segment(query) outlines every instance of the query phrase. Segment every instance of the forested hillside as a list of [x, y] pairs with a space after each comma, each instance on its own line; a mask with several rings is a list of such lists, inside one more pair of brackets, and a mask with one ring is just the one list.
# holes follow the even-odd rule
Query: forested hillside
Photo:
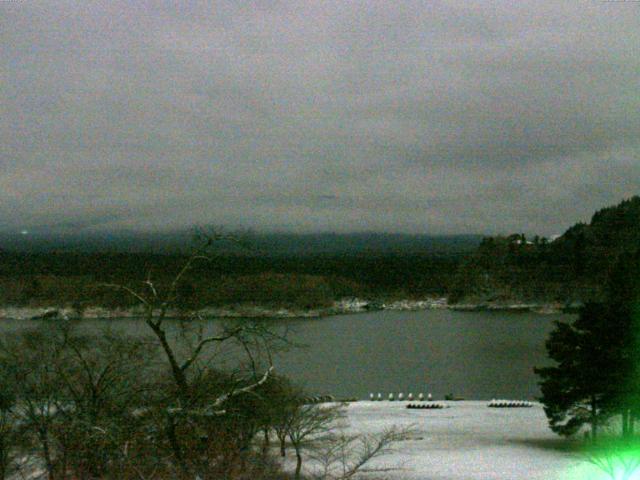
[[[420, 298], [445, 295], [462, 258], [475, 250], [481, 237], [471, 235], [432, 237], [424, 235], [358, 234], [252, 234], [236, 236], [232, 234], [213, 244], [207, 254], [210, 260], [198, 262], [186, 275], [184, 288], [180, 293], [181, 301], [191, 306], [218, 306], [252, 303], [265, 306], [304, 309], [326, 307], [345, 297], [380, 299]], [[135, 302], [115, 291], [98, 287], [103, 283], [127, 284], [132, 287], [141, 286], [149, 274], [159, 286], [170, 281], [188, 258], [187, 252], [195, 246], [192, 233], [185, 231], [163, 237], [158, 234], [123, 234], [100, 237], [84, 237], [26, 236], [22, 246], [0, 236], [0, 305], [39, 307], [45, 306], [94, 305], [109, 307], [132, 306]]]
[[[248, 303], [309, 308], [326, 306], [343, 297], [363, 297], [371, 299], [419, 298], [448, 295], [450, 303], [550, 303], [569, 304], [600, 299], [609, 270], [621, 253], [637, 251], [640, 246], [640, 197], [636, 196], [595, 213], [588, 224], [579, 222], [553, 241], [540, 237], [527, 238], [524, 234], [483, 238], [478, 247], [474, 236], [447, 237], [364, 235], [257, 236], [252, 238], [251, 247], [234, 252], [227, 248], [213, 249], [210, 261], [201, 263], [189, 273], [181, 299], [196, 306]], [[109, 282], [139, 285], [151, 274], [161, 284], [170, 280], [187, 258], [181, 253], [156, 254], [154, 250], [126, 252], [122, 244], [107, 243], [103, 251], [34, 248], [30, 251], [7, 249], [0, 252], [0, 304], [32, 306], [55, 305], [89, 305], [120, 306], [125, 299], [115, 292], [97, 288], [100, 283]]]
[[[276, 257], [256, 255], [217, 255], [213, 251], [209, 260], [197, 263], [187, 274], [180, 295], [181, 301], [191, 306], [217, 306], [241, 303], [255, 303], [268, 306], [304, 308], [327, 307], [340, 298], [361, 297], [374, 299], [422, 298], [426, 296], [444, 296], [460, 261], [457, 255], [415, 254], [327, 255], [289, 256]], [[168, 284], [186, 261], [186, 256], [176, 255], [109, 253], [96, 254], [61, 252], [35, 253], [0, 252], [0, 305], [31, 306], [98, 305], [108, 307], [130, 306], [136, 303], [116, 291], [98, 287], [103, 283], [116, 283], [139, 287], [150, 275], [158, 285]]]
[[602, 287], [612, 266], [622, 252], [632, 253], [640, 249], [640, 197], [635, 196], [614, 206], [602, 209], [595, 213], [589, 224], [579, 223], [571, 227], [561, 236], [553, 241], [541, 237], [528, 238], [522, 234], [484, 238], [477, 251], [466, 260], [460, 268], [450, 291], [450, 302], [511, 302], [515, 301], [568, 303], [599, 299], [602, 294]]

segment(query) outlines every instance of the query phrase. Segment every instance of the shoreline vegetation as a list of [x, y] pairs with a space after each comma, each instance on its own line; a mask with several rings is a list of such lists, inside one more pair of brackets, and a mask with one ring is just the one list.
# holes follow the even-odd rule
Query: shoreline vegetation
[[[528, 312], [542, 314], [575, 313], [580, 306], [574, 305], [564, 305], [557, 303], [506, 303], [448, 304], [446, 297], [436, 297], [417, 300], [402, 299], [388, 302], [355, 298], [343, 299], [328, 307], [306, 309], [268, 306], [255, 304], [241, 304], [218, 307], [206, 307], [190, 313], [190, 316], [210, 319], [219, 318], [238, 318], [293, 319], [313, 318], [381, 311], [420, 311], [436, 309], [446, 309], [463, 312]], [[44, 307], [6, 306], [0, 308], [0, 320], [52, 320], [68, 318], [93, 319], [130, 319], [143, 317], [144, 313], [139, 307], [108, 308], [97, 306], [78, 310], [72, 307]], [[169, 312], [169, 317], [180, 317], [184, 314], [179, 310]]]
[[[180, 288], [175, 292], [176, 316], [183, 312], [196, 312], [205, 317], [232, 318], [315, 318], [334, 315], [386, 310], [420, 310], [446, 308], [458, 311], [515, 311], [545, 313], [576, 313], [582, 304], [602, 300], [604, 282], [612, 266], [621, 255], [636, 251], [640, 242], [640, 197], [636, 196], [595, 213], [589, 224], [578, 223], [557, 238], [527, 237], [523, 234], [482, 238], [448, 238], [372, 235], [258, 237], [247, 240], [255, 249], [233, 250], [235, 243], [217, 245], [206, 260], [193, 265], [181, 280]], [[88, 318], [132, 318], [140, 315], [136, 301], [105, 285], [121, 285], [135, 290], [146, 287], [151, 277], [158, 292], [167, 288], [188, 257], [180, 252], [87, 251], [59, 250], [44, 243], [37, 249], [18, 251], [0, 250], [0, 319], [13, 318], [24, 319], [72, 316]], [[119, 246], [126, 250], [130, 245], [126, 242]]]

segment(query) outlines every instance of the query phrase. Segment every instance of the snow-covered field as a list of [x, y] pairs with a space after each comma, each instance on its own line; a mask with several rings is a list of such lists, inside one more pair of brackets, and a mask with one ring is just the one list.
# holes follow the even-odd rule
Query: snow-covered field
[[351, 432], [370, 433], [380, 432], [393, 425], [401, 427], [414, 426], [416, 432], [408, 439], [396, 444], [394, 453], [377, 460], [372, 465], [379, 467], [401, 467], [398, 471], [386, 472], [384, 478], [399, 480], [469, 480], [509, 479], [544, 480], [602, 479], [607, 478], [572, 451], [565, 442], [549, 430], [542, 407], [537, 403], [531, 408], [488, 408], [485, 401], [446, 402], [450, 408], [430, 410], [406, 409], [406, 402], [364, 402], [352, 402], [347, 409], [348, 428]]

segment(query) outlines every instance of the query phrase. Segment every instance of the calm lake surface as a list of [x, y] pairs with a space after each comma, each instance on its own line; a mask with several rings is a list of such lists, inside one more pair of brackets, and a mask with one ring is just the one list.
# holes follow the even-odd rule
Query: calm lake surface
[[[542, 315], [530, 313], [490, 312], [459, 312], [447, 310], [428, 310], [411, 312], [385, 311], [337, 316], [317, 319], [269, 320], [280, 328], [288, 328], [290, 338], [295, 342], [307, 346], [277, 353], [274, 363], [278, 372], [289, 376], [315, 394], [332, 394], [338, 397], [368, 398], [370, 392], [381, 393], [386, 397], [389, 392], [430, 393], [438, 400], [448, 393], [468, 399], [508, 398], [513, 399], [534, 399], [540, 394], [533, 367], [548, 364], [544, 343], [554, 320], [571, 321], [570, 315]], [[146, 335], [147, 331], [140, 320], [86, 320], [83, 325], [98, 330], [108, 323], [133, 335]], [[0, 334], [7, 335], [38, 322], [1, 320]], [[210, 320], [205, 327], [213, 329], [218, 320]]]

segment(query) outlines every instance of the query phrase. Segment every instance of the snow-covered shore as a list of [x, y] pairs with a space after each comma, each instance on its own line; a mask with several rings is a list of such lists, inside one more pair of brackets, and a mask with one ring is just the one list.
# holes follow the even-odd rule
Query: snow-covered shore
[[[529, 311], [537, 313], [561, 313], [561, 306], [549, 304], [448, 304], [446, 298], [429, 298], [418, 300], [405, 300], [383, 301], [354, 298], [347, 298], [337, 301], [331, 306], [325, 308], [309, 309], [279, 308], [253, 304], [242, 304], [219, 307], [209, 307], [202, 309], [198, 312], [200, 316], [210, 318], [317, 318], [326, 316], [386, 310], [397, 311], [411, 311], [435, 309], [449, 309], [459, 311]], [[17, 319], [60, 318], [78, 316], [88, 319], [105, 318], [137, 318], [143, 316], [142, 308], [117, 308], [89, 307], [79, 312], [67, 307], [20, 307], [6, 306], [0, 308], [0, 319]], [[169, 312], [169, 316], [179, 316], [180, 312]]]
[[391, 480], [499, 480], [559, 480], [581, 478], [599, 479], [605, 477], [570, 448], [570, 444], [550, 431], [541, 405], [536, 404], [531, 408], [488, 408], [485, 401], [469, 401], [447, 402], [449, 408], [429, 410], [407, 409], [406, 402], [375, 402], [363, 401], [351, 403], [347, 408], [348, 433], [374, 434], [392, 426], [404, 427], [413, 426], [414, 432], [408, 439], [398, 443], [390, 455], [377, 459], [369, 466], [384, 468], [399, 468], [385, 473], [384, 478]]
[[[447, 308], [446, 299], [439, 298], [420, 300], [403, 300], [386, 303], [355, 298], [338, 300], [330, 307], [314, 309], [302, 309], [280, 308], [251, 304], [242, 304], [219, 307], [209, 307], [199, 310], [198, 314], [203, 317], [214, 318], [316, 318], [325, 316], [383, 310], [424, 310], [434, 308]], [[100, 307], [90, 307], [78, 312], [70, 308], [44, 307], [0, 307], [0, 319], [29, 319], [80, 316], [87, 319], [104, 318], [132, 318], [141, 317], [144, 313], [141, 308], [119, 308], [111, 309]], [[180, 312], [169, 312], [169, 316], [179, 316]]]

